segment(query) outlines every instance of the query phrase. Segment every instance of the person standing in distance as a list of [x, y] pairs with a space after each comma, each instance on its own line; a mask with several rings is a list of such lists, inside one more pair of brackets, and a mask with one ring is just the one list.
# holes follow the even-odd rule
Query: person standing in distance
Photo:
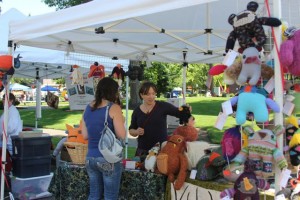
[[[15, 94], [9, 93], [8, 104], [8, 117], [7, 134], [6, 132], [7, 138], [7, 149], [9, 152], [11, 156], [13, 152], [12, 147], [13, 149], [12, 143], [11, 136], [17, 136], [22, 131], [23, 127], [23, 125], [19, 112], [15, 106], [16, 99], [14, 95]], [[0, 118], [0, 124], [1, 144], [1, 148], [2, 146], [2, 136], [4, 129], [3, 125], [4, 119], [4, 113], [3, 113]], [[3, 94], [3, 107], [5, 104], [5, 102], [7, 98]]]

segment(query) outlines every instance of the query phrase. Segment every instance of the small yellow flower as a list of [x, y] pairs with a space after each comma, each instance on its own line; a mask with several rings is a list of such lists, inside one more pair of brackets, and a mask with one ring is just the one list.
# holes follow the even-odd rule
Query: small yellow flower
[[178, 111], [183, 111], [183, 107], [182, 106], [178, 108], [180, 110]]

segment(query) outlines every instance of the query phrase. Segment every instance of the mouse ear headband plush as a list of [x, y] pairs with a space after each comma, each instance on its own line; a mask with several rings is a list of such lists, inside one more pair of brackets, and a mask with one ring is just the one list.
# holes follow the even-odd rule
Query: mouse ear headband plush
[[190, 111], [190, 107], [186, 105], [183, 105], [178, 108], [180, 112], [179, 120], [181, 121], [178, 123], [182, 125], [183, 124], [189, 123], [188, 122], [189, 119], [192, 115]]

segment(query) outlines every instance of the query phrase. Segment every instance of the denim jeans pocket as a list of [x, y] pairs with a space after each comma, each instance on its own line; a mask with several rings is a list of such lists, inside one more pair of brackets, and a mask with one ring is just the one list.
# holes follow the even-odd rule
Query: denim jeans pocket
[[101, 162], [97, 162], [97, 166], [100, 171], [106, 176], [112, 176], [114, 169], [114, 165], [113, 163], [103, 162], [105, 163]]

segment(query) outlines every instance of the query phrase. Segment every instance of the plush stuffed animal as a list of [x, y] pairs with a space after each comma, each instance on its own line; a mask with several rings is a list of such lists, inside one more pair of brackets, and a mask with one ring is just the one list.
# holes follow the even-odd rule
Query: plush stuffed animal
[[[234, 63], [231, 65], [230, 66], [222, 65], [219, 64], [212, 67], [209, 71], [209, 75], [213, 75], [211, 76], [222, 74], [220, 73], [224, 73], [223, 76], [224, 83], [228, 85], [231, 85], [237, 82], [237, 80], [241, 72], [243, 66], [242, 61], [241, 59], [236, 59]], [[274, 70], [268, 65], [264, 63], [262, 63], [261, 66], [261, 78], [264, 80], [269, 80], [274, 74]]]
[[288, 145], [294, 134], [299, 128], [298, 119], [293, 115], [292, 115], [285, 120], [286, 127], [285, 131], [286, 143]]
[[79, 67], [78, 65], [73, 65], [72, 68], [73, 66], [73, 71], [71, 75], [72, 79], [72, 85], [78, 84], [83, 86], [84, 85], [83, 82], [83, 74], [80, 72]]
[[190, 142], [195, 141], [198, 139], [198, 131], [194, 126], [193, 116], [192, 115], [190, 111], [190, 107], [188, 105], [184, 105], [179, 107], [180, 114], [179, 119], [181, 126], [179, 126], [174, 130], [173, 135], [180, 135], [184, 137], [186, 142]]
[[289, 142], [289, 149], [290, 161], [293, 166], [297, 166], [300, 165], [300, 133], [294, 133], [290, 141]]
[[262, 179], [258, 179], [253, 171], [254, 171], [255, 166], [254, 168], [255, 163], [251, 163], [251, 161], [246, 161], [245, 164], [244, 171], [238, 178], [235, 182], [234, 187], [234, 188], [225, 189], [225, 190], [220, 193], [220, 197], [223, 198], [227, 196], [234, 199], [235, 200], [243, 200], [248, 199], [255, 200], [259, 200], [259, 193], [258, 189], [262, 189], [266, 190], [270, 188], [270, 184], [266, 180]]
[[248, 142], [248, 146], [243, 148], [237, 156], [232, 160], [238, 165], [244, 163], [247, 159], [247, 158], [255, 163], [255, 173], [259, 176], [267, 177], [272, 175], [272, 164], [274, 159], [277, 165], [281, 169], [287, 167], [287, 162], [284, 156], [282, 151], [276, 147], [276, 136], [284, 132], [284, 127], [281, 125], [277, 125], [272, 131], [267, 129], [262, 129], [255, 132], [250, 126], [245, 126], [244, 131], [249, 137]]
[[81, 120], [79, 126], [75, 127], [76, 126], [72, 127], [71, 125], [67, 124], [66, 125], [68, 136], [67, 142], [75, 142], [79, 143], [88, 144], [88, 140], [86, 140], [84, 139], [82, 133], [81, 135], [82, 126], [82, 122]]
[[227, 52], [229, 49], [233, 49], [235, 44], [236, 39], [237, 39], [241, 48], [240, 52], [249, 47], [256, 47], [261, 50], [266, 41], [266, 35], [264, 31], [263, 25], [277, 27], [281, 25], [281, 21], [279, 19], [270, 17], [257, 17], [255, 13], [258, 7], [258, 3], [252, 1], [247, 4], [247, 10], [240, 12], [238, 15], [232, 14], [229, 16], [228, 21], [233, 27], [234, 30], [230, 33], [227, 39], [226, 47], [225, 51]]
[[291, 180], [290, 178], [290, 185], [292, 186], [292, 190], [290, 194], [289, 199], [294, 200], [300, 199], [300, 181], [296, 179], [292, 178]]
[[150, 149], [148, 154], [145, 160], [145, 168], [147, 171], [154, 172], [156, 167], [157, 156], [159, 152], [160, 148], [160, 144], [158, 143], [156, 144], [155, 145], [155, 146]]
[[203, 180], [212, 180], [216, 178], [220, 175], [221, 175], [223, 167], [224, 167], [227, 161], [223, 158], [222, 154], [222, 150], [221, 147], [215, 147], [217, 148], [206, 149], [205, 151], [205, 155], [202, 157], [201, 157], [196, 166], [197, 171], [196, 178], [196, 179]]
[[268, 119], [268, 107], [272, 109], [275, 112], [279, 112], [280, 108], [276, 102], [269, 98], [266, 98], [266, 92], [262, 89], [260, 89], [254, 86], [246, 86], [241, 89], [241, 93], [237, 96], [234, 97], [230, 99], [232, 106], [236, 105], [237, 103], [236, 120], [237, 125], [240, 125], [245, 123], [247, 115], [247, 113], [252, 112], [254, 115], [254, 119], [258, 122], [266, 122]]
[[191, 126], [187, 126], [186, 125], [182, 126], [179, 126], [174, 130], [173, 135], [180, 135], [184, 137], [186, 142], [190, 142], [195, 141], [198, 139], [199, 135], [198, 136], [198, 131], [195, 127]]
[[292, 74], [296, 76], [300, 76], [300, 30], [298, 30], [294, 27], [289, 27], [284, 33], [288, 39], [281, 44], [280, 49], [280, 54], [279, 54], [281, 65], [282, 63], [283, 68], [288, 69], [288, 71]]
[[88, 78], [92, 77], [96, 77], [101, 79], [105, 77], [105, 70], [103, 65], [99, 65], [98, 62], [94, 62], [94, 64], [90, 66], [90, 70], [88, 76]]
[[186, 125], [188, 122], [190, 117], [192, 117], [191, 111], [190, 110], [190, 106], [186, 105], [183, 105], [178, 108], [180, 112], [179, 120], [179, 124], [182, 125]]
[[[174, 135], [169, 138], [169, 139], [166, 144], [161, 150], [157, 158], [157, 164], [158, 170], [162, 173], [167, 175], [168, 176], [168, 180], [173, 183], [175, 181], [174, 187], [177, 191], [178, 190], [182, 187], [185, 181], [187, 173], [188, 162], [187, 158], [184, 153], [185, 149], [185, 138], [179, 135]], [[175, 176], [177, 175], [176, 182], [175, 180]]]
[[231, 163], [224, 168], [222, 173], [224, 178], [227, 180], [231, 182], [235, 182], [237, 180], [241, 173], [243, 173], [244, 169], [244, 165], [243, 164], [241, 165], [236, 165], [235, 163]]
[[230, 161], [240, 152], [241, 148], [241, 137], [240, 126], [236, 126], [225, 130], [221, 141], [222, 151], [223, 158], [228, 161]]
[[283, 195], [284, 196], [284, 200], [290, 200], [290, 198], [292, 191], [290, 188], [283, 188], [282, 190], [278, 191], [275, 195], [275, 199], [278, 199], [280, 195], [281, 197]]
[[248, 47], [243, 51], [242, 62], [242, 68], [240, 73], [238, 77], [236, 82], [240, 85], [244, 85], [247, 81], [249, 77], [249, 85], [256, 85], [258, 82], [261, 76], [261, 64], [260, 55], [257, 49], [253, 47]]
[[120, 79], [124, 82], [125, 75], [125, 71], [123, 69], [121, 64], [117, 64], [113, 69], [110, 76], [116, 79]]

